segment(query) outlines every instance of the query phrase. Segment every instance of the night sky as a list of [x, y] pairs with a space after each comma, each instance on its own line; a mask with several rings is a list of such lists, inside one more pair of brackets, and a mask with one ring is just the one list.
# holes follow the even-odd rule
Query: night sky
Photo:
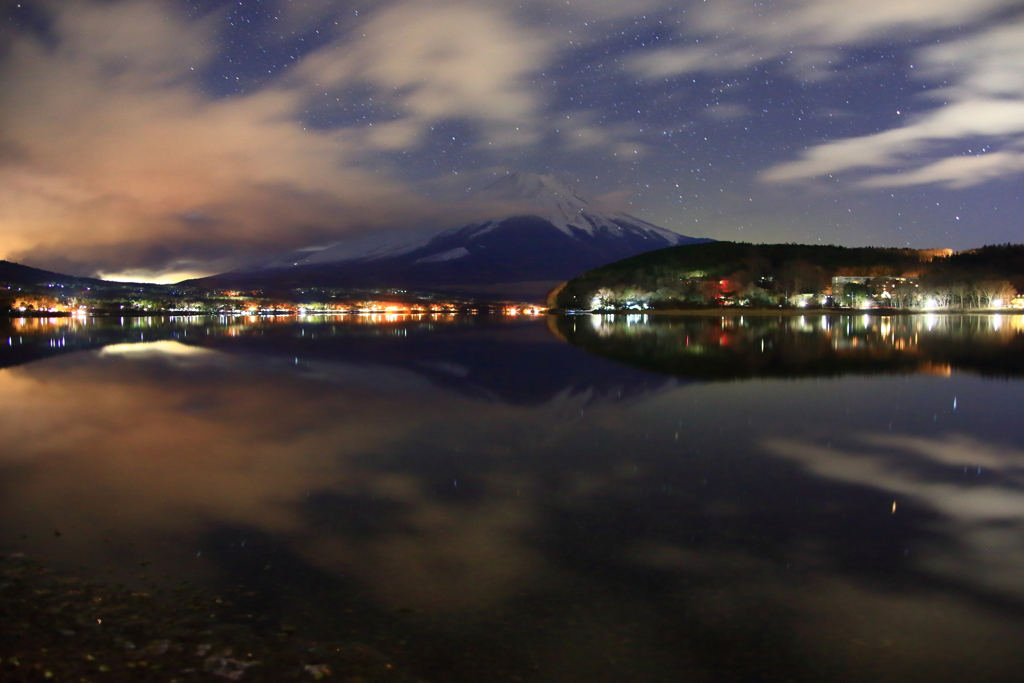
[[0, 0], [0, 257], [74, 274], [171, 280], [226, 270], [250, 259], [344, 240], [370, 241], [457, 225], [486, 216], [495, 207], [459, 200], [511, 170], [552, 172], [614, 207], [683, 234], [720, 239], [961, 249], [1022, 240], [1022, 181], [1024, 177], [1024, 2], [1001, 0], [787, 0], [765, 1], [557, 0], [403, 0], [166, 0]]

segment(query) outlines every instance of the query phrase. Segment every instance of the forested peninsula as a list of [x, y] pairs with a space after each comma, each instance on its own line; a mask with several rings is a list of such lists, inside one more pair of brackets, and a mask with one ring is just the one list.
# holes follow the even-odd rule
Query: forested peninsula
[[672, 247], [648, 252], [594, 269], [570, 281], [554, 292], [549, 303], [565, 310], [661, 310], [726, 307], [774, 308], [885, 308], [930, 310], [945, 309], [992, 309], [1024, 307], [1024, 244], [992, 245], [960, 252], [944, 249], [929, 250], [789, 244], [756, 244], [721, 241]]

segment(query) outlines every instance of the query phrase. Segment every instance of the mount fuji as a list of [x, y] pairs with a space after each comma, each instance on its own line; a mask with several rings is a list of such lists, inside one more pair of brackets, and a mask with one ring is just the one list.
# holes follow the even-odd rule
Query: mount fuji
[[399, 288], [437, 291], [507, 298], [542, 298], [551, 288], [589, 269], [647, 251], [677, 245], [712, 241], [681, 235], [624, 213], [603, 211], [594, 198], [549, 174], [511, 173], [473, 195], [480, 202], [513, 207], [515, 214], [443, 231], [425, 239], [389, 245], [354, 254], [344, 244], [250, 269], [234, 271], [193, 282], [211, 285], [222, 282], [281, 287], [325, 286], [363, 288]]

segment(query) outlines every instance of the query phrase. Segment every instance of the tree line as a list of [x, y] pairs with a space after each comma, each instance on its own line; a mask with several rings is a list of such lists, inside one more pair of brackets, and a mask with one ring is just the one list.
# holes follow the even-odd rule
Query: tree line
[[[942, 256], [910, 249], [858, 248], [811, 245], [759, 245], [725, 242], [718, 242], [661, 249], [592, 270], [565, 284], [554, 302], [562, 308], [632, 310], [726, 306], [779, 307], [862, 307], [879, 306], [912, 309], [977, 309], [1011, 305], [1024, 287], [1024, 245], [997, 245]], [[856, 281], [834, 282], [834, 277]]]

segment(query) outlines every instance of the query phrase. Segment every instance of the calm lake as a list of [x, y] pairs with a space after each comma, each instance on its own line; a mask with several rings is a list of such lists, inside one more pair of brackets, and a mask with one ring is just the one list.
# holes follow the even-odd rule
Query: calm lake
[[384, 316], [12, 320], [0, 328], [0, 680], [42, 680], [46, 670], [59, 680], [552, 682], [693, 681], [1020, 681], [1024, 665], [1024, 315], [813, 315], [798, 316]]

